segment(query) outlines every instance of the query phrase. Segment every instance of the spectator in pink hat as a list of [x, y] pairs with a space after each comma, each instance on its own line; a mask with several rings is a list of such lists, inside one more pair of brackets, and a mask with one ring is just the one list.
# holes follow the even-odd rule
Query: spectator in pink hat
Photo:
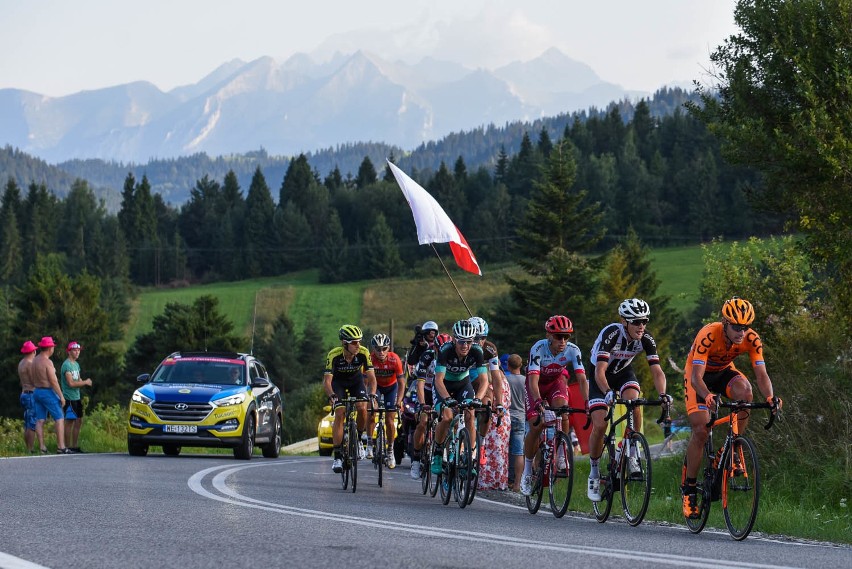
[[84, 452], [78, 446], [79, 433], [82, 425], [84, 412], [79, 388], [92, 385], [92, 379], [88, 378], [84, 380], [80, 378], [80, 366], [78, 362], [82, 347], [78, 342], [72, 341], [67, 346], [66, 351], [68, 356], [61, 366], [59, 377], [60, 385], [66, 402], [63, 407], [65, 422], [65, 439], [68, 450], [74, 453]]
[[[57, 454], [70, 454], [65, 444], [64, 420], [62, 408], [64, 407], [65, 401], [57, 377], [55, 367], [51, 359], [54, 351], [55, 343], [51, 336], [46, 336], [41, 339], [38, 345], [41, 351], [35, 359], [33, 364], [32, 375], [35, 387], [33, 395], [35, 404], [36, 424], [36, 433], [40, 441], [43, 441], [43, 425], [49, 414], [55, 422], [57, 441]], [[42, 454], [47, 454], [47, 449], [42, 443], [41, 450]]]
[[[32, 367], [36, 354], [37, 349], [35, 345], [32, 341], [28, 340], [22, 344], [20, 352], [24, 355], [18, 365], [18, 372], [21, 388], [20, 402], [24, 410], [24, 426], [23, 428], [25, 445], [29, 453], [34, 453], [34, 444], [36, 433], [36, 422], [34, 404], [33, 398], [34, 386], [32, 378]], [[44, 447], [42, 437], [39, 437], [40, 447]]]

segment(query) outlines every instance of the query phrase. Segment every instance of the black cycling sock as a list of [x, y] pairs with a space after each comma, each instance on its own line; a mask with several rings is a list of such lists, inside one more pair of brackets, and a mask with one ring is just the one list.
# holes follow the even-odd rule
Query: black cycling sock
[[683, 494], [696, 494], [697, 490], [697, 478], [686, 478], [683, 488]]
[[339, 446], [334, 446], [333, 449], [333, 453], [334, 459], [341, 459], [341, 451]]

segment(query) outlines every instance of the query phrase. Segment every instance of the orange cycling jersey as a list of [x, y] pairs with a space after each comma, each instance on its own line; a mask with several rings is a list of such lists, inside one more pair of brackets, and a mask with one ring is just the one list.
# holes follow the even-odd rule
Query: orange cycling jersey
[[745, 331], [743, 343], [728, 346], [722, 322], [714, 322], [703, 327], [696, 336], [686, 362], [685, 377], [688, 382], [692, 376], [692, 369], [694, 365], [706, 365], [706, 373], [713, 373], [728, 369], [736, 369], [732, 361], [741, 354], [746, 353], [750, 355], [752, 366], [759, 366], [764, 365], [762, 341], [758, 334], [750, 328]]
[[382, 361], [373, 353], [371, 354], [374, 371], [376, 377], [377, 385], [381, 387], [388, 387], [394, 385], [399, 378], [403, 376], [403, 369], [401, 359], [393, 352], [389, 351], [384, 361]]

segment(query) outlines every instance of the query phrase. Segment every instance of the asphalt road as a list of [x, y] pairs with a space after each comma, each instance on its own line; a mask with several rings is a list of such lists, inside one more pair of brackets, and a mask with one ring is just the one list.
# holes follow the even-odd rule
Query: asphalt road
[[566, 563], [597, 567], [729, 567], [748, 568], [809, 567], [849, 567], [852, 563], [852, 548], [752, 536], [737, 543], [725, 533], [708, 531], [696, 536], [681, 527], [645, 522], [635, 529], [615, 518], [603, 524], [579, 515], [556, 519], [546, 509], [534, 516], [516, 504], [480, 496], [464, 510], [420, 494], [419, 482], [409, 479], [407, 465], [385, 473], [384, 488], [377, 487], [375, 471], [362, 461], [357, 492], [343, 491], [328, 458], [286, 456], [271, 461], [257, 456], [246, 463], [226, 456], [132, 457], [123, 454], [79, 455], [0, 459], [0, 568], [158, 568], [207, 569], [213, 567], [498, 567], [502, 569], [541, 566], [563, 567]]

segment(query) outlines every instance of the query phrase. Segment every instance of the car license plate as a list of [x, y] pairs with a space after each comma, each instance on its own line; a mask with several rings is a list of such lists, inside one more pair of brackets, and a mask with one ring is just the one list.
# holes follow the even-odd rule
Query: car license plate
[[197, 434], [197, 425], [164, 425], [164, 429], [163, 429], [165, 433], [188, 434]]

